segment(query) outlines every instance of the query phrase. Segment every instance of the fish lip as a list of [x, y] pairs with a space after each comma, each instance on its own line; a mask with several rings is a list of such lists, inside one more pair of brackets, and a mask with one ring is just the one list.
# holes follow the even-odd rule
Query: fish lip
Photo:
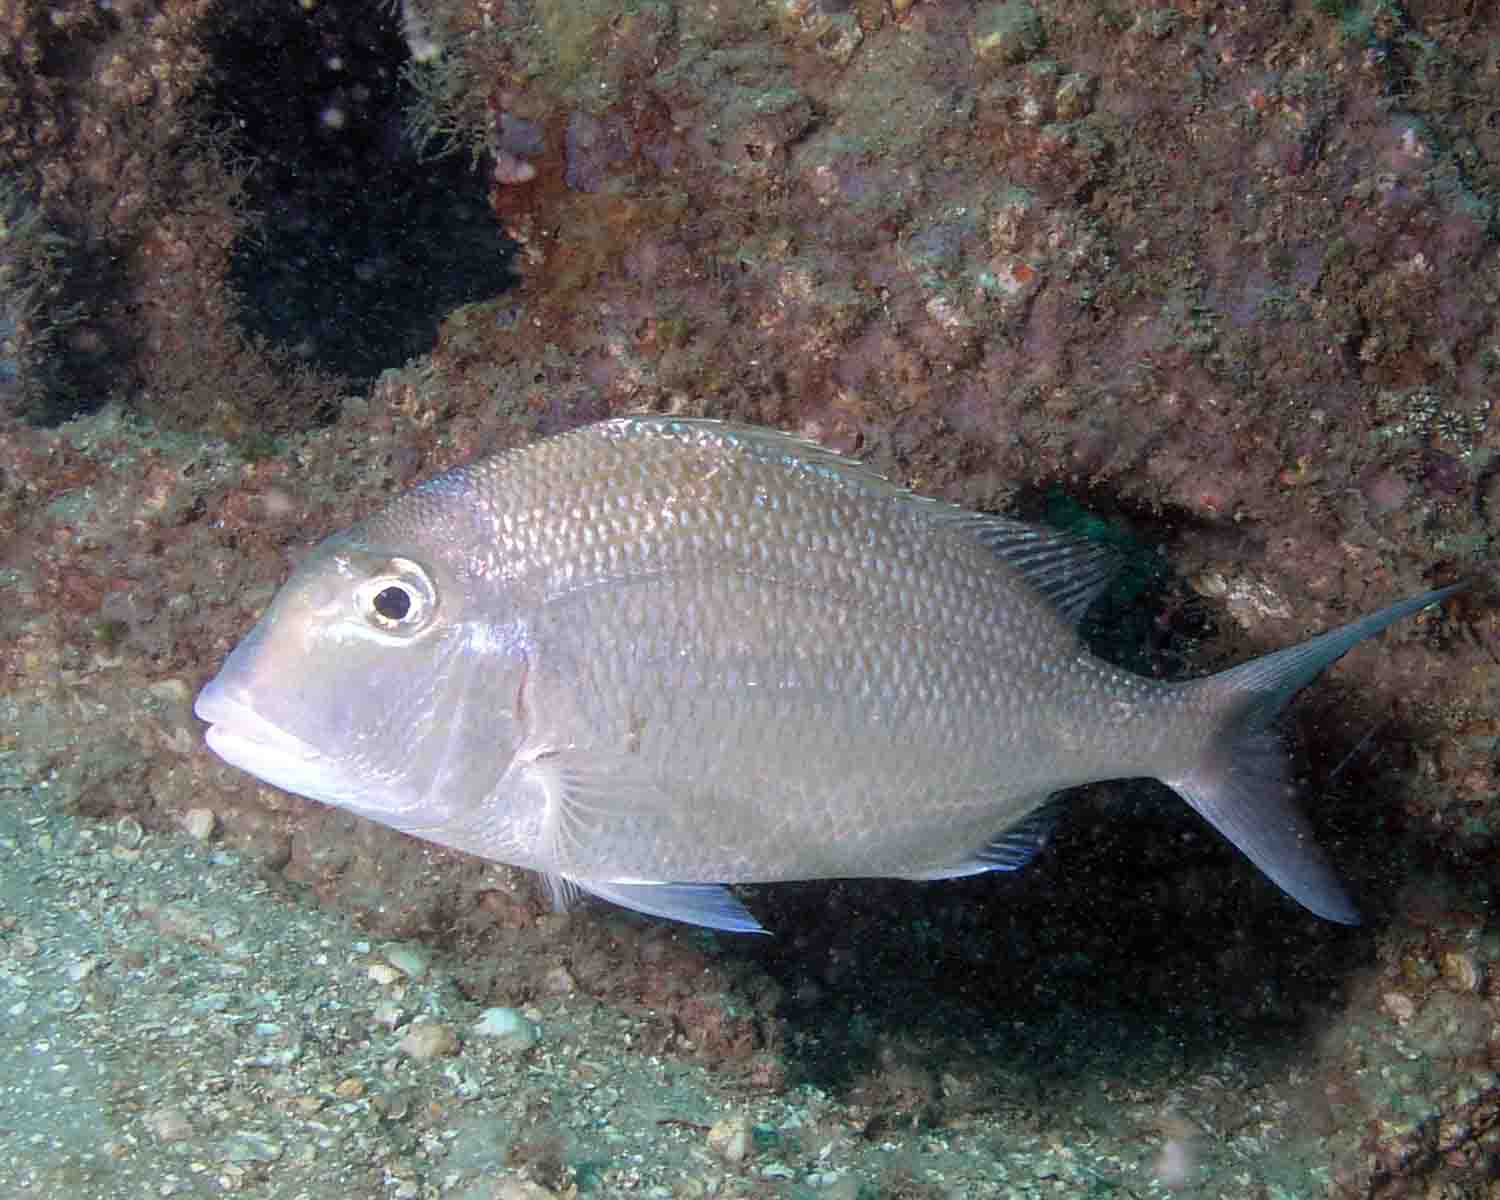
[[257, 756], [273, 755], [278, 758], [311, 763], [323, 757], [311, 745], [284, 730], [259, 714], [245, 701], [232, 695], [220, 681], [214, 680], [204, 687], [195, 701], [194, 714], [209, 725], [205, 738], [210, 748], [227, 761], [239, 765], [249, 754]]
[[280, 790], [380, 818], [380, 812], [369, 811], [364, 788], [340, 761], [260, 715], [248, 701], [243, 689], [227, 685], [217, 678], [205, 687], [194, 704], [195, 715], [209, 724], [204, 737], [209, 748], [223, 761]]

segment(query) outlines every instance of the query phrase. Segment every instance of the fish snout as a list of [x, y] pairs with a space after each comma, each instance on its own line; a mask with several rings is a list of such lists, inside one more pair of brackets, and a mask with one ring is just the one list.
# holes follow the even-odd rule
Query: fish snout
[[195, 715], [210, 725], [204, 737], [209, 747], [224, 760], [267, 778], [267, 763], [276, 762], [284, 766], [296, 763], [310, 764], [322, 757], [312, 746], [288, 732], [256, 711], [245, 690], [225, 683], [221, 675], [212, 680], [202, 689], [194, 705]]

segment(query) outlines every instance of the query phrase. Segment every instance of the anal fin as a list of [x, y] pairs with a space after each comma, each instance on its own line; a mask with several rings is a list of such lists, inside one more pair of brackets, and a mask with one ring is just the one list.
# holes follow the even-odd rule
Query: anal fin
[[713, 884], [660, 883], [645, 881], [621, 881], [566, 878], [565, 883], [615, 904], [648, 915], [661, 917], [726, 932], [768, 933], [725, 886]]
[[995, 837], [975, 854], [953, 864], [901, 876], [911, 881], [932, 881], [965, 877], [995, 871], [1016, 871], [1026, 866], [1046, 847], [1060, 815], [1061, 803], [1054, 801], [1046, 804]]

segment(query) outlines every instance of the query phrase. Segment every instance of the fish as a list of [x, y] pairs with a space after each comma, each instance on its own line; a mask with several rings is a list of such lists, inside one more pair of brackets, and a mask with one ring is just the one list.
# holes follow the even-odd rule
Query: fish
[[1243, 665], [1183, 682], [1143, 678], [1093, 655], [1079, 639], [1078, 620], [1113, 577], [1117, 555], [1101, 543], [916, 495], [855, 460], [775, 430], [695, 419], [627, 416], [586, 426], [440, 474], [312, 550], [195, 700], [209, 748], [225, 761], [272, 785], [447, 847], [543, 873], [560, 908], [586, 893], [642, 913], [729, 932], [765, 932], [728, 884], [883, 877], [930, 881], [1021, 869], [1049, 842], [1061, 792], [1092, 782], [1146, 776], [1170, 787], [1292, 900], [1328, 921], [1355, 925], [1359, 914], [1295, 803], [1274, 720], [1292, 696], [1353, 647], [1457, 590], [1439, 587]]

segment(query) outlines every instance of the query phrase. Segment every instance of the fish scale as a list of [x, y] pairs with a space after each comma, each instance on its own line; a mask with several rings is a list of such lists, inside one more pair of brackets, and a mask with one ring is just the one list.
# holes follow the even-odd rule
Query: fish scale
[[704, 421], [636, 417], [600, 423], [442, 475], [316, 549], [197, 700], [214, 751], [267, 781], [457, 849], [545, 872], [560, 900], [580, 889], [645, 912], [735, 931], [760, 927], [723, 884], [874, 875], [931, 880], [1020, 867], [1047, 842], [1057, 791], [1127, 775], [1159, 778], [1177, 791], [1292, 897], [1328, 919], [1353, 922], [1355, 911], [1288, 798], [1284, 762], [1268, 725], [1294, 692], [1358, 642], [1448, 593], [1427, 592], [1299, 646], [1205, 679], [1171, 683], [1134, 676], [1087, 653], [1073, 625], [1110, 576], [1111, 556], [1095, 544], [911, 495], [853, 461], [777, 432]]

